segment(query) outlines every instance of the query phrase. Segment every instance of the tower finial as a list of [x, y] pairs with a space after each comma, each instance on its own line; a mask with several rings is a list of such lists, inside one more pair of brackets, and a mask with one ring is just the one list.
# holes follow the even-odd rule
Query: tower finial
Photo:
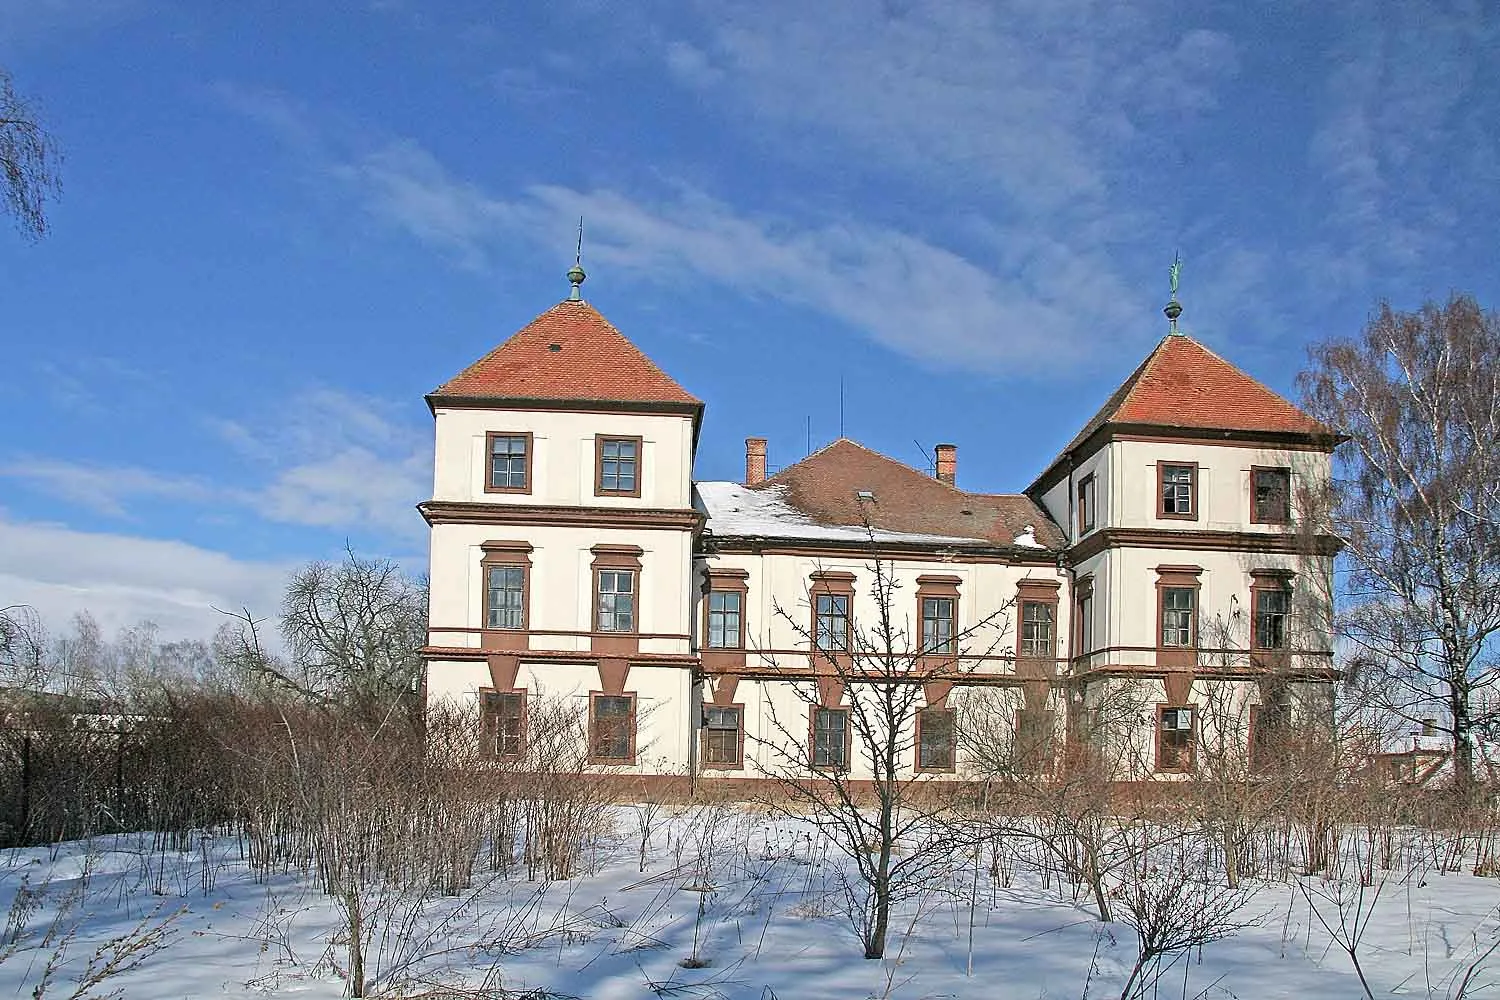
[[586, 274], [581, 265], [583, 236], [583, 218], [580, 217], [578, 228], [577, 247], [574, 266], [566, 273], [571, 285], [569, 296], [569, 301], [581, 301], [581, 285], [586, 278]]
[[1169, 301], [1163, 310], [1169, 321], [1169, 333], [1173, 335], [1181, 334], [1178, 327], [1178, 319], [1182, 313], [1183, 309], [1177, 298], [1182, 262], [1180, 252], [1174, 254], [1174, 260], [1169, 269], [1170, 291]]

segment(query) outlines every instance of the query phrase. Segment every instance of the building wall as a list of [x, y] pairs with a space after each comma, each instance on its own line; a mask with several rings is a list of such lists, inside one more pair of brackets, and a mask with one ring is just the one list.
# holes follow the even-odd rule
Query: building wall
[[523, 541], [530, 544], [529, 625], [534, 632], [562, 634], [532, 634], [530, 644], [535, 649], [589, 651], [594, 609], [593, 547], [597, 545], [627, 545], [641, 548], [637, 609], [640, 652], [687, 654], [690, 650], [692, 532], [686, 530], [625, 528], [437, 524], [431, 529], [430, 598], [430, 645], [480, 647], [484, 615], [483, 543], [497, 541]]
[[[692, 417], [635, 413], [565, 412], [550, 410], [498, 410], [438, 407], [435, 413], [434, 500], [505, 504], [676, 509], [691, 509]], [[596, 438], [598, 434], [643, 438], [641, 496], [595, 496]], [[533, 490], [529, 493], [491, 493], [484, 490], [487, 467], [485, 445], [487, 432], [531, 433]]]

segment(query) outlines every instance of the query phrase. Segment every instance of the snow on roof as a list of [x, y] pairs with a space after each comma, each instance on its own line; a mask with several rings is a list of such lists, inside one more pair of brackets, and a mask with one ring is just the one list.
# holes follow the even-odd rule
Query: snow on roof
[[870, 530], [862, 526], [851, 526], [819, 524], [786, 502], [786, 486], [777, 484], [753, 490], [732, 482], [698, 482], [696, 486], [695, 507], [707, 515], [707, 530], [718, 536], [746, 536], [812, 540], [849, 541], [869, 541], [893, 543], [940, 544], [948, 543], [992, 545], [992, 541], [977, 537], [918, 534], [883, 530]]

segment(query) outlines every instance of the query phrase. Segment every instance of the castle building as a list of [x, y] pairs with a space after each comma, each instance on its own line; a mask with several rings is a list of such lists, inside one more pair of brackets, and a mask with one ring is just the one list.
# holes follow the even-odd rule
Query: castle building
[[582, 269], [573, 268], [571, 295], [426, 397], [435, 419], [434, 497], [418, 506], [431, 529], [430, 630], [424, 654], [426, 699], [483, 706], [485, 751], [503, 759], [525, 757], [530, 714], [543, 698], [571, 708], [586, 727], [590, 761], [603, 771], [735, 785], [798, 767], [866, 775], [872, 765], [858, 707], [864, 689], [896, 680], [906, 695], [899, 766], [905, 773], [968, 778], [1046, 772], [1069, 743], [1110, 746], [1120, 777], [1172, 779], [1236, 754], [1253, 768], [1330, 712], [1334, 673], [1327, 620], [1336, 539], [1321, 530], [1310, 502], [1326, 481], [1337, 435], [1178, 329], [1174, 294], [1171, 331], [1023, 493], [973, 493], [960, 488], [956, 447], [939, 444], [932, 475], [842, 438], [769, 476], [766, 440], [747, 438], [744, 482], [695, 482], [691, 474], [705, 404], [671, 379], [581, 296]]

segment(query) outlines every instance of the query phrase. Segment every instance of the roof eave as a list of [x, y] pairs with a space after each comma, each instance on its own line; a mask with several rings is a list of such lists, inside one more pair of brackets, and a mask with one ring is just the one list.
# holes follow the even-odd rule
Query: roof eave
[[1111, 421], [1103, 424], [1076, 445], [1059, 453], [1040, 475], [1025, 489], [1024, 494], [1034, 499], [1057, 483], [1065, 474], [1065, 466], [1071, 457], [1075, 466], [1118, 436], [1132, 434], [1150, 434], [1196, 441], [1226, 441], [1244, 443], [1260, 443], [1272, 447], [1283, 446], [1319, 450], [1331, 453], [1341, 444], [1352, 439], [1349, 435], [1338, 432], [1313, 432], [1202, 428], [1149, 423], [1128, 423]]

